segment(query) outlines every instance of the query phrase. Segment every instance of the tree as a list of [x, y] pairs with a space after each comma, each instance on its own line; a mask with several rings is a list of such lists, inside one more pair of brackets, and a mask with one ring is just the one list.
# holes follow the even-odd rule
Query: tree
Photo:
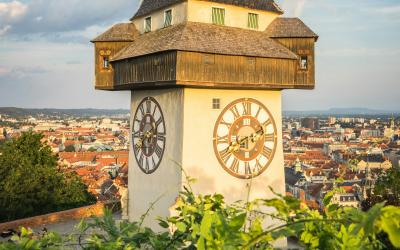
[[0, 150], [0, 222], [38, 215], [77, 207], [94, 203], [96, 199], [93, 195], [89, 193], [84, 183], [75, 175], [71, 174], [65, 175], [57, 169], [57, 157], [53, 155], [50, 147], [41, 143], [42, 135], [31, 132], [22, 133], [20, 137], [6, 142]]
[[64, 151], [67, 152], [75, 152], [76, 150], [75, 146], [71, 144], [71, 145], [66, 146]]
[[[373, 191], [368, 194], [368, 198], [362, 203], [363, 210], [367, 211], [377, 204], [381, 203], [385, 203], [386, 206], [392, 205], [395, 206], [400, 206], [400, 181], [399, 183], [400, 175], [400, 168], [394, 167], [386, 171], [381, 171], [376, 181]], [[379, 233], [378, 238], [381, 242], [385, 244], [387, 250], [394, 249], [398, 249], [391, 245], [387, 233]]]
[[97, 152], [98, 151], [97, 148], [93, 147], [91, 147], [87, 150], [90, 152]]
[[394, 167], [388, 170], [380, 172], [375, 184], [373, 191], [366, 200], [363, 205], [364, 210], [367, 210], [374, 205], [383, 202], [387, 205], [391, 205], [400, 206], [400, 168]]

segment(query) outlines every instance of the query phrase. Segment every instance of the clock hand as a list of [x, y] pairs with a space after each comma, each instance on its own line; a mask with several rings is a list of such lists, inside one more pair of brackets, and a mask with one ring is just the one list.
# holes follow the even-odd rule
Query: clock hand
[[143, 148], [144, 143], [143, 142], [147, 139], [151, 138], [152, 134], [150, 131], [147, 131], [147, 132], [143, 134], [143, 135], [138, 141], [135, 145], [137, 148]]
[[240, 147], [240, 145], [246, 141], [248, 141], [251, 137], [252, 142], [255, 142], [259, 140], [264, 133], [264, 131], [261, 127], [259, 130], [249, 136], [244, 137], [242, 138], [238, 141], [233, 141], [230, 145], [225, 151], [229, 152], [230, 153], [239, 151]]
[[136, 148], [142, 148], [143, 144], [143, 140], [141, 139], [140, 138], [136, 144], [135, 143]]

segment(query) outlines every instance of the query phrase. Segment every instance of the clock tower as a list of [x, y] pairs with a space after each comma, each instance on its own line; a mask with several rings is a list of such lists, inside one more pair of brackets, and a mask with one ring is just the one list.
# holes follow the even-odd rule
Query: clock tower
[[131, 139], [129, 169], [129, 220], [138, 220], [155, 201], [154, 208], [144, 223], [148, 226], [157, 228], [156, 216], [168, 216], [186, 180], [182, 170], [197, 181], [193, 186], [195, 192], [203, 194], [222, 193], [229, 203], [247, 198], [249, 182], [251, 185], [250, 199], [272, 197], [269, 186], [279, 193], [285, 194], [283, 149], [282, 142], [282, 89], [313, 89], [315, 84], [315, 64], [314, 45], [319, 37], [299, 19], [280, 17], [283, 13], [273, 0], [242, 0], [238, 1], [224, 0], [143, 0], [138, 10], [129, 23], [117, 24], [93, 40], [95, 46], [96, 90], [131, 91]]

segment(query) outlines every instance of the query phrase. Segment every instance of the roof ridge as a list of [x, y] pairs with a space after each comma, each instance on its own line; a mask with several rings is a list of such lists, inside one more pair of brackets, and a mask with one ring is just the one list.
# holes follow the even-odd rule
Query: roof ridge
[[[283, 14], [284, 12], [275, 2], [275, 0], [199, 0], [201, 1], [205, 1], [218, 3], [230, 5], [238, 6], [246, 8], [261, 10], [273, 12]], [[151, 13], [176, 4], [188, 1], [189, 0], [143, 0], [141, 4], [138, 9], [134, 15], [130, 20], [148, 15]]]

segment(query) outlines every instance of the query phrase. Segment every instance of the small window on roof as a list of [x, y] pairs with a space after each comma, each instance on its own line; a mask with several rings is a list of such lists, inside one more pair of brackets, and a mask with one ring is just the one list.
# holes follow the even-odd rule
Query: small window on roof
[[172, 25], [172, 10], [170, 9], [171, 10], [166, 10], [165, 13], [164, 19], [165, 17], [164, 23], [164, 27], [168, 27], [168, 26]]
[[217, 8], [213, 7], [212, 10], [212, 20], [213, 24], [221, 25], [225, 25], [225, 9], [223, 8]]
[[301, 56], [300, 59], [300, 69], [303, 70], [307, 70], [308, 68], [308, 57], [306, 56]]
[[259, 15], [254, 13], [249, 13], [248, 16], [248, 28], [253, 29], [257, 29], [258, 31], [259, 25]]
[[109, 56], [103, 56], [103, 69], [109, 69], [110, 67]]
[[145, 22], [144, 27], [145, 25], [144, 32], [150, 32], [152, 28], [152, 24], [151, 17], [147, 17], [146, 19], [145, 17]]

